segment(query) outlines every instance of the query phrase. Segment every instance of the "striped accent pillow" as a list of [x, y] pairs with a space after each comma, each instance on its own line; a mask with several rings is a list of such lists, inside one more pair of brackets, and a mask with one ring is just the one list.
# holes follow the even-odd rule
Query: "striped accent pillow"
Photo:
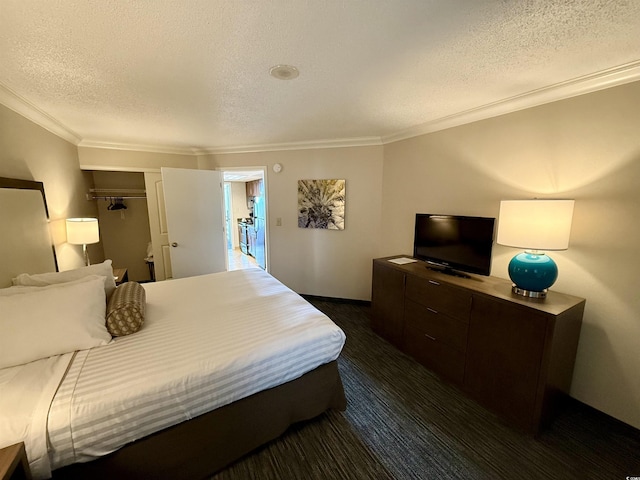
[[145, 289], [138, 282], [127, 282], [118, 286], [110, 298], [107, 306], [106, 317], [106, 325], [107, 329], [112, 336], [125, 336], [137, 332], [142, 326], [144, 322], [146, 299]]

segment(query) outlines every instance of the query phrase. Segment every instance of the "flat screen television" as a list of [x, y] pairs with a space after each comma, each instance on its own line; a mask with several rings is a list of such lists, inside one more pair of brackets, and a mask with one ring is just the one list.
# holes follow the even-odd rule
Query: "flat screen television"
[[430, 267], [452, 275], [467, 276], [463, 272], [485, 275], [490, 275], [495, 218], [448, 215], [426, 214], [416, 213], [413, 257], [418, 259], [426, 261]]

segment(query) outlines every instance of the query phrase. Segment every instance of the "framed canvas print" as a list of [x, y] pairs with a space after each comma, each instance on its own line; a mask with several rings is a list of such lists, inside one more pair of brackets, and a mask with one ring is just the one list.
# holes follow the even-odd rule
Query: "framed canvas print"
[[345, 226], [345, 187], [346, 181], [343, 179], [330, 179], [326, 180], [298, 180], [298, 226], [301, 228], [311, 228], [337, 230], [344, 230]]

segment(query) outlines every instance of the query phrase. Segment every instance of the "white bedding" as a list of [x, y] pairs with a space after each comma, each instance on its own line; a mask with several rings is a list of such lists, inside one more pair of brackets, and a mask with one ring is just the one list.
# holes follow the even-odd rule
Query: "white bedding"
[[47, 417], [49, 405], [58, 387], [73, 356], [71, 352], [8, 368], [0, 369], [0, 447], [4, 447], [21, 442], [25, 442], [26, 452], [30, 462], [30, 467], [34, 478], [47, 478], [51, 474], [50, 463], [47, 449]]
[[111, 452], [127, 443], [265, 389], [285, 383], [337, 358], [344, 344], [345, 334], [331, 320], [289, 289], [259, 268], [168, 281], [145, 285], [147, 304], [145, 324], [139, 332], [129, 336], [116, 338], [110, 344], [78, 352], [52, 402], [48, 417], [49, 451], [53, 469], [72, 463], [88, 461]]

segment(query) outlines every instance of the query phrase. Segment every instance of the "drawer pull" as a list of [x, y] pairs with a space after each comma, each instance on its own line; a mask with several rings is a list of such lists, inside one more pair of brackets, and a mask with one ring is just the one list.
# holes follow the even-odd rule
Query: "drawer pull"
[[427, 307], [427, 310], [432, 313], [434, 314], [438, 314], [439, 312], [436, 310], [429, 307]]
[[436, 281], [432, 280], [428, 280], [430, 284], [432, 284], [438, 286], [440, 285], [440, 283]]
[[436, 338], [431, 336], [427, 334], [424, 334], [424, 336], [433, 341], [436, 341]]

